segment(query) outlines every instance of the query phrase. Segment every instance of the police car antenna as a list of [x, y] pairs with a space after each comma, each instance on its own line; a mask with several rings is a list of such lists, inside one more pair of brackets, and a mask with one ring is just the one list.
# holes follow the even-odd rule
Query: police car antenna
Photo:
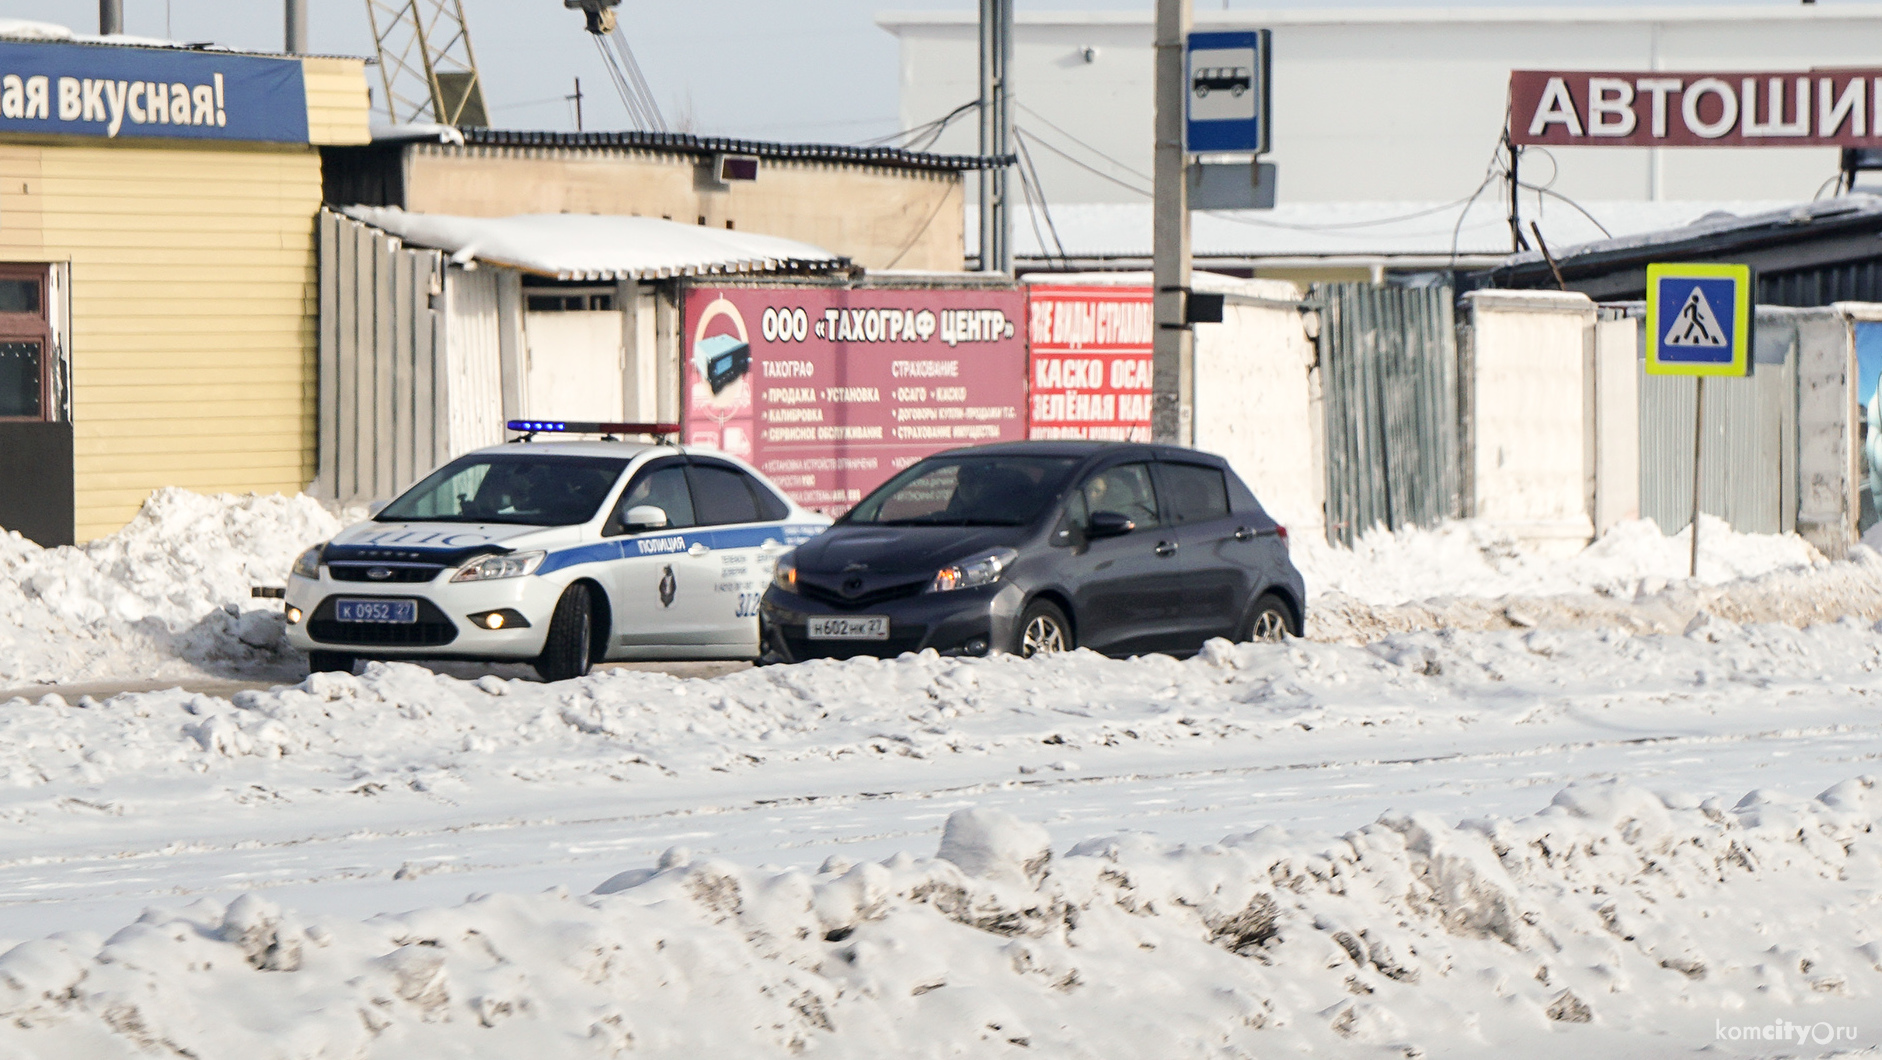
[[539, 433], [600, 434], [607, 441], [619, 441], [619, 436], [640, 434], [654, 436], [657, 444], [679, 446], [676, 439], [681, 427], [674, 423], [639, 423], [579, 421], [511, 420], [506, 423], [506, 429], [522, 434], [512, 442], [530, 442]]

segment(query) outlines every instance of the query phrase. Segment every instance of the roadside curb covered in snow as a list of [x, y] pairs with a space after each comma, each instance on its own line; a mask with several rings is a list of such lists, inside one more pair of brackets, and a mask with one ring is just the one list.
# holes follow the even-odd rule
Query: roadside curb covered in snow
[[1804, 803], [1753, 792], [1735, 805], [1602, 784], [1569, 787], [1533, 817], [1446, 824], [1427, 815], [1389, 816], [1337, 839], [1266, 829], [1202, 847], [1169, 847], [1142, 833], [1088, 841], [1052, 858], [1041, 830], [994, 811], [960, 811], [949, 821], [940, 856], [771, 874], [671, 851], [658, 868], [624, 872], [587, 895], [499, 896], [367, 921], [305, 923], [254, 897], [149, 914], [107, 940], [73, 935], [26, 943], [0, 957], [0, 1044], [46, 1055], [172, 1053], [210, 1058], [262, 1055], [794, 1055], [1244, 1056], [1373, 1045], [1376, 1055], [1457, 1055], [1457, 1046], [1563, 1057], [1647, 1042], [1682, 1053], [1712, 1043], [1715, 1022], [1862, 1025], [1882, 982], [1881, 791], [1862, 777]]

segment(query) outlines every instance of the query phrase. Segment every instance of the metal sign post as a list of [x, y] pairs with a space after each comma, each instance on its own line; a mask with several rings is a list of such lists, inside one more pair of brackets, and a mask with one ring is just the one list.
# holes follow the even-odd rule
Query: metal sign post
[[1696, 377], [1689, 576], [1696, 578], [1701, 505], [1700, 466], [1703, 435], [1704, 382], [1710, 376], [1743, 377], [1750, 373], [1754, 288], [1749, 265], [1677, 263], [1652, 263], [1647, 266], [1646, 313], [1647, 372], [1652, 375], [1680, 375]]

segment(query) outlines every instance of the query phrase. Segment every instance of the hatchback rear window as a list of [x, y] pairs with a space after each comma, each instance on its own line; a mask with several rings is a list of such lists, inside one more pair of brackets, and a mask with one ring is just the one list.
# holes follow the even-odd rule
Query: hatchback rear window
[[914, 465], [874, 491], [845, 516], [843, 522], [886, 525], [1023, 526], [1038, 518], [1057, 498], [1077, 460], [1073, 458], [957, 455], [932, 458]]

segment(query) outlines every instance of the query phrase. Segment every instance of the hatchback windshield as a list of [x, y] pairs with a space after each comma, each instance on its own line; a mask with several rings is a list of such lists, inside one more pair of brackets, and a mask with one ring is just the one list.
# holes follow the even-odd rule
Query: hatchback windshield
[[448, 464], [396, 499], [377, 516], [377, 521], [424, 521], [562, 526], [583, 523], [593, 518], [629, 460], [604, 457], [544, 457], [519, 454], [472, 454]]
[[978, 456], [964, 454], [931, 458], [909, 468], [872, 493], [846, 515], [844, 522], [885, 525], [1020, 526], [1032, 522], [1055, 500], [1077, 460], [1072, 458], [1017, 456]]

